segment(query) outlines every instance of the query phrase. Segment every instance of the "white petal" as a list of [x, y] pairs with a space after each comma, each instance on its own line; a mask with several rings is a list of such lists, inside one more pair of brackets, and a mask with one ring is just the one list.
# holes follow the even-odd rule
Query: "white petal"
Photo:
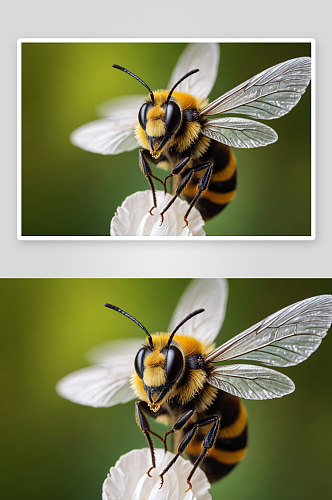
[[[155, 449], [156, 462], [157, 467], [151, 471], [151, 477], [147, 476], [146, 471], [151, 467], [151, 457], [149, 448], [141, 450], [134, 450], [122, 456], [115, 465], [110, 470], [110, 477], [104, 482], [103, 489], [103, 500], [113, 500], [117, 498], [123, 500], [211, 500], [211, 496], [208, 492], [210, 485], [203, 471], [198, 468], [195, 472], [192, 479], [192, 490], [186, 493], [187, 485], [186, 480], [192, 468], [192, 464], [180, 456], [177, 461], [164, 477], [164, 483], [161, 489], [159, 475], [175, 455], [169, 452], [165, 454], [164, 450], [159, 448]], [[120, 491], [120, 487], [125, 489], [125, 495]], [[113, 492], [112, 485], [118, 496], [116, 497]]]
[[184, 216], [189, 206], [187, 202], [177, 199], [170, 208], [164, 215], [164, 223], [160, 225], [161, 220], [160, 213], [173, 197], [169, 194], [165, 195], [163, 191], [156, 192], [158, 206], [154, 209], [152, 216], [149, 212], [153, 204], [151, 191], [148, 190], [143, 192], [137, 192], [126, 198], [111, 221], [111, 236], [205, 236], [203, 228], [204, 222], [200, 214], [196, 208], [193, 208], [188, 218], [188, 227], [184, 227]]
[[225, 317], [228, 293], [228, 285], [226, 280], [222, 279], [196, 279], [191, 282], [180, 299], [169, 326], [170, 333], [188, 314], [199, 308], [205, 308], [204, 312], [196, 316], [182, 326], [178, 333], [182, 335], [189, 335], [201, 341], [213, 342], [219, 332]]
[[[172, 484], [172, 488], [170, 482], [169, 477], [165, 476], [164, 481], [162, 488], [160, 488], [160, 484], [156, 482], [153, 487], [149, 496], [149, 500], [171, 500], [170, 497], [172, 489], [173, 488], [177, 486], [177, 485]], [[178, 495], [176, 500], [179, 498]], [[143, 498], [145, 497], [140, 497]], [[139, 500], [141, 499], [136, 499]]]
[[126, 481], [126, 475], [123, 471], [118, 468], [114, 467], [112, 470], [112, 478], [108, 478], [104, 481], [103, 485], [102, 500], [125, 500], [127, 494]]
[[217, 77], [219, 61], [219, 45], [214, 43], [197, 43], [193, 44], [189, 44], [183, 52], [178, 61], [175, 67], [168, 85], [168, 89], [171, 89], [175, 83], [189, 71], [195, 69], [199, 69], [200, 71], [184, 80], [176, 89], [177, 92], [184, 92], [201, 97], [207, 97], [211, 91]]

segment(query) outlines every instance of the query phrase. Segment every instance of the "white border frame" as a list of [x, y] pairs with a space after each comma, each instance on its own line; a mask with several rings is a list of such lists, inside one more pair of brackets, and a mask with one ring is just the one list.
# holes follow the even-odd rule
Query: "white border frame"
[[150, 240], [162, 241], [169, 240], [184, 241], [201, 240], [206, 241], [211, 240], [226, 241], [313, 241], [316, 237], [316, 41], [312, 38], [19, 38], [17, 42], [17, 239], [23, 241], [53, 240], [58, 241], [117, 241], [122, 240], [147, 241], [147, 237], [135, 236], [34, 236], [22, 236], [22, 177], [21, 168], [22, 164], [21, 131], [22, 123], [21, 119], [22, 107], [22, 76], [21, 71], [22, 53], [21, 48], [23, 43], [198, 43], [206, 43], [210, 42], [221, 43], [310, 43], [312, 63], [311, 94], [311, 236], [197, 236], [189, 237], [175, 236], [149, 237]]

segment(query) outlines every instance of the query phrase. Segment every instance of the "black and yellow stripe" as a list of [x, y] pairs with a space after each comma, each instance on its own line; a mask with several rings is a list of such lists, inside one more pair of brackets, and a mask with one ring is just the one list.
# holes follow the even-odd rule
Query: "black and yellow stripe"
[[[212, 140], [210, 146], [206, 152], [200, 159], [195, 161], [194, 164], [204, 163], [209, 161], [213, 163], [213, 171], [210, 183], [207, 189], [195, 205], [200, 212], [204, 220], [208, 220], [222, 211], [231, 200], [235, 197], [236, 191], [237, 176], [236, 161], [234, 154], [230, 147]], [[197, 193], [197, 185], [204, 171], [200, 171], [195, 173], [191, 181], [183, 193], [189, 204]], [[180, 176], [184, 177], [185, 172]]]
[[[218, 396], [211, 407], [203, 414], [197, 415], [197, 420], [210, 415], [219, 415], [221, 418], [220, 428], [214, 446], [205, 458], [200, 466], [206, 474], [210, 482], [214, 482], [220, 479], [229, 473], [245, 456], [247, 449], [247, 416], [245, 408], [241, 400], [235, 396], [219, 391]], [[204, 437], [209, 430], [209, 426], [199, 428], [199, 429], [186, 451], [191, 462], [194, 463], [202, 451], [202, 445]]]

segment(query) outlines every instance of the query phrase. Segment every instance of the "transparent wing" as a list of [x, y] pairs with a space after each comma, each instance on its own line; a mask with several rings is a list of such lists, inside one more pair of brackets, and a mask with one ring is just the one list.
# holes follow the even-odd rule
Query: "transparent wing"
[[60, 380], [56, 387], [58, 394], [71, 401], [79, 404], [96, 407], [107, 407], [126, 402], [135, 398], [135, 396], [130, 385], [130, 378], [134, 370], [134, 360], [137, 352], [143, 343], [136, 339], [125, 339], [125, 340], [109, 342], [95, 346], [87, 354], [88, 361], [100, 365], [84, 368], [72, 373]]
[[288, 113], [298, 102], [305, 91], [311, 79], [311, 61], [310, 57], [301, 57], [278, 64], [262, 72], [233, 89], [206, 106], [200, 113], [205, 116], [229, 112], [243, 114], [256, 118], [263, 119], [273, 119], [278, 118]]
[[87, 352], [86, 357], [87, 361], [92, 364], [104, 364], [111, 365], [115, 368], [119, 367], [128, 370], [129, 372], [133, 370], [135, 357], [138, 351], [142, 346], [142, 339], [137, 339], [125, 339], [106, 342], [93, 347]]
[[290, 366], [300, 363], [309, 357], [318, 347], [331, 325], [332, 319], [332, 295], [323, 295], [304, 300], [284, 308], [236, 336], [208, 355], [206, 359], [209, 362], [219, 362], [234, 359], [242, 359], [259, 361], [267, 365], [278, 366]]
[[258, 122], [251, 120], [240, 118], [227, 117], [208, 120], [203, 128], [202, 133], [214, 140], [233, 147], [244, 148], [251, 148], [265, 146], [277, 141], [278, 137], [277, 133], [271, 128]]
[[108, 407], [127, 402], [135, 397], [130, 385], [130, 374], [121, 371], [117, 373], [109, 367], [105, 366], [91, 366], [72, 373], [60, 380], [56, 386], [56, 390], [59, 395], [73, 402], [83, 405], [95, 407]]
[[117, 121], [106, 118], [88, 123], [80, 127], [73, 132], [70, 137], [71, 142], [76, 146], [88, 151], [105, 155], [113, 155], [121, 153], [125, 151], [130, 151], [138, 147], [138, 144], [135, 135], [135, 125], [126, 121]]
[[167, 88], [171, 89], [176, 82], [189, 71], [198, 68], [200, 71], [183, 81], [176, 89], [177, 92], [183, 92], [191, 94], [195, 96], [203, 97], [207, 97], [211, 91], [217, 77], [219, 61], [219, 45], [214, 43], [196, 43], [188, 45], [180, 57], [174, 69]]
[[182, 296], [175, 310], [169, 326], [169, 333], [189, 314], [195, 310], [201, 308], [206, 309], [203, 313], [196, 316], [182, 326], [178, 333], [182, 335], [189, 335], [201, 341], [213, 342], [219, 332], [225, 317], [228, 293], [228, 285], [226, 280], [222, 279], [195, 279], [188, 286]]
[[117, 121], [125, 121], [131, 123], [134, 128], [138, 121], [138, 113], [140, 108], [147, 98], [147, 95], [131, 95], [129, 96], [123, 96], [108, 100], [98, 105], [96, 109], [98, 116], [106, 118], [110, 118]]
[[226, 392], [242, 398], [259, 400], [277, 398], [284, 396], [294, 391], [295, 386], [291, 379], [284, 375], [273, 370], [264, 367], [249, 365], [230, 365], [221, 367], [214, 367], [207, 381], [210, 384]]

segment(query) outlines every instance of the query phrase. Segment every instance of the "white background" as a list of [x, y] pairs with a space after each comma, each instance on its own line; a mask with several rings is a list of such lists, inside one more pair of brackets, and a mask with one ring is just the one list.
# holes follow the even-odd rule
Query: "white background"
[[[0, 176], [1, 252], [0, 277], [42, 277], [46, 276], [77, 277], [168, 277], [210, 277], [221, 276], [244, 277], [332, 277], [331, 194], [332, 181], [331, 148], [331, 92], [332, 76], [331, 53], [331, 23], [332, 1], [219, 1], [205, 0], [131, 1], [81, 1], [77, 0], [55, 1], [13, 1], [0, 1], [1, 118], [0, 123], [1, 151]], [[162, 241], [17, 241], [16, 233], [16, 40], [25, 37], [105, 37], [196, 37], [276, 37], [315, 38], [317, 61], [317, 136], [316, 241]]]

